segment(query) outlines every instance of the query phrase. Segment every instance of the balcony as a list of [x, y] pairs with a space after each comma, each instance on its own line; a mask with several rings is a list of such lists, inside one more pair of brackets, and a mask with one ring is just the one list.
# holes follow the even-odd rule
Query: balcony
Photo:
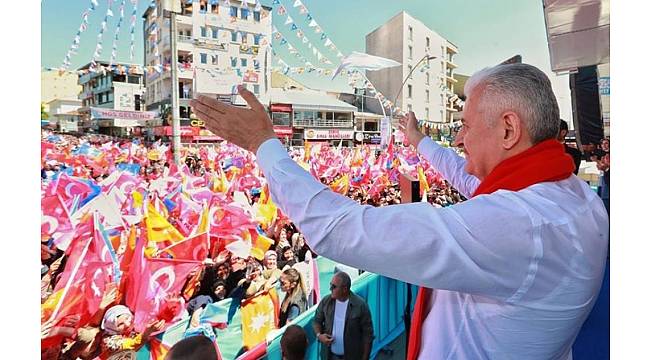
[[453, 62], [450, 58], [447, 58], [446, 61], [447, 68], [455, 69], [459, 66]]
[[454, 84], [458, 82], [458, 80], [449, 75], [446, 75], [445, 78], [446, 78], [446, 82]]
[[452, 54], [458, 54], [458, 49], [455, 45], [450, 42], [447, 42], [447, 44], [446, 49], [447, 53]]
[[193, 38], [192, 36], [184, 35], [178, 35], [178, 42], [181, 43], [187, 43], [192, 44], [193, 42]]
[[336, 120], [314, 119], [294, 119], [293, 124], [294, 127], [326, 127], [333, 128], [331, 127], [340, 128], [349, 128], [353, 127], [353, 120]]

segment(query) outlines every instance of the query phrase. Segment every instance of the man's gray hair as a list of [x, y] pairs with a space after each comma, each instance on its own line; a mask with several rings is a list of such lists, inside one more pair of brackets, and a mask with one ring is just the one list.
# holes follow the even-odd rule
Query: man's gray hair
[[493, 122], [505, 111], [514, 111], [522, 120], [525, 124], [533, 144], [549, 139], [557, 137], [560, 124], [559, 107], [549, 79], [542, 71], [532, 65], [524, 64], [505, 64], [483, 69], [472, 75], [465, 85], [465, 93], [468, 98], [476, 91], [475, 97], [479, 98], [478, 108], [488, 115], [488, 120]]
[[345, 272], [341, 271], [338, 272], [333, 275], [337, 277], [341, 280], [341, 286], [347, 289], [350, 289], [351, 287], [351, 279], [349, 275]]

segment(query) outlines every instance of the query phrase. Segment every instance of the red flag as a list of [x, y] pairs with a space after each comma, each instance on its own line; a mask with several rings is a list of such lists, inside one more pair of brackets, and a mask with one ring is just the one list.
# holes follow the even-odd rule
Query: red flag
[[141, 279], [135, 306], [135, 320], [134, 318], [135, 331], [143, 332], [147, 322], [156, 318], [165, 307], [166, 302], [175, 296], [179, 296], [188, 276], [192, 270], [201, 265], [201, 263], [196, 261], [187, 261], [154, 258], [150, 259], [146, 259], [142, 278]]
[[209, 243], [209, 238], [207, 233], [203, 233], [187, 238], [187, 239], [172, 245], [160, 251], [171, 255], [174, 259], [181, 260], [189, 260], [202, 261], [206, 259], [208, 255]]

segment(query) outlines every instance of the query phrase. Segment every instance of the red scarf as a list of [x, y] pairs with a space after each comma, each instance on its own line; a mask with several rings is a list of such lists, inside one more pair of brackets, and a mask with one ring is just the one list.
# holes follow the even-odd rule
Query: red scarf
[[[571, 157], [565, 153], [563, 145], [556, 140], [548, 139], [534, 146], [519, 154], [506, 159], [497, 165], [481, 183], [472, 196], [490, 194], [498, 190], [519, 191], [537, 183], [557, 181], [565, 179], [572, 175], [575, 166]], [[420, 287], [416, 300], [409, 338], [407, 360], [416, 360], [420, 352], [422, 324], [426, 316], [426, 308], [431, 295], [431, 289]]]

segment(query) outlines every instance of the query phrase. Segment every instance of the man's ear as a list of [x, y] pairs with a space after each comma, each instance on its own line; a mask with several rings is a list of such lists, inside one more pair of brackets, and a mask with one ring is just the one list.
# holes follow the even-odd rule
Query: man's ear
[[503, 113], [501, 119], [503, 130], [503, 135], [502, 144], [504, 149], [509, 150], [518, 144], [522, 137], [524, 129], [523, 130], [524, 125], [522, 120], [515, 112], [510, 111]]

